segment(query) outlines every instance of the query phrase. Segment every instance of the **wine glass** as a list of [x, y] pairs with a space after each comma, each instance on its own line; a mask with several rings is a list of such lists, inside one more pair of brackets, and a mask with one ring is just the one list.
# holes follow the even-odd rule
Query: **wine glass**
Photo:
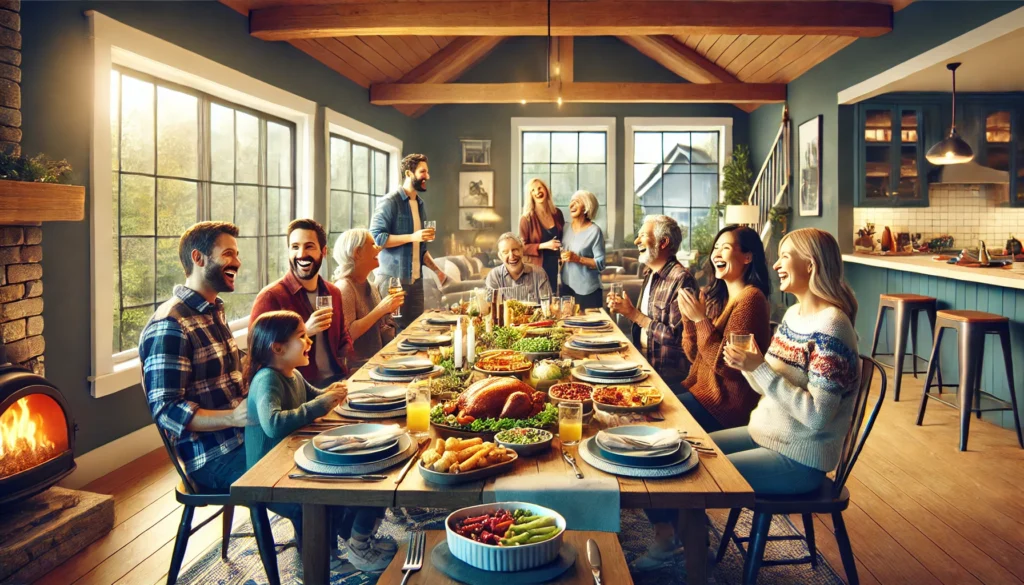
[[[402, 287], [401, 280], [397, 277], [389, 277], [388, 284], [388, 295], [396, 295], [402, 292], [403, 288]], [[392, 317], [398, 318], [402, 317], [400, 305], [392, 315]]]

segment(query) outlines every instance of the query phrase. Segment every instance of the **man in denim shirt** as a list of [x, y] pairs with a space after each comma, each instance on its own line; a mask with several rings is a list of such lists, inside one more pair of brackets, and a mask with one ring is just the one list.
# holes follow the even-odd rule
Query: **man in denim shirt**
[[426, 219], [425, 204], [420, 194], [425, 192], [429, 174], [426, 155], [410, 154], [402, 160], [400, 170], [403, 182], [401, 186], [381, 200], [371, 220], [369, 229], [376, 245], [382, 248], [378, 258], [380, 264], [376, 282], [382, 298], [388, 295], [388, 284], [391, 277], [399, 278], [406, 294], [401, 316], [395, 320], [401, 330], [423, 313], [424, 295], [422, 272], [424, 266], [435, 271], [442, 286], [446, 279], [445, 273], [437, 267], [427, 248], [427, 242], [435, 240], [435, 229], [422, 227]]

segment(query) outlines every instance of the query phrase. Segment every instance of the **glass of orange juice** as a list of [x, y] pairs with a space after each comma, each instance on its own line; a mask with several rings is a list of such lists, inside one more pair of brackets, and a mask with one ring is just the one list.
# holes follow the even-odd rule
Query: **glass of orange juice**
[[582, 415], [582, 403], [571, 401], [560, 401], [558, 406], [559, 424], [559, 439], [563, 445], [576, 445], [581, 441], [582, 437], [583, 424]]
[[407, 429], [417, 440], [427, 436], [430, 424], [431, 392], [429, 385], [420, 385], [410, 384], [407, 388], [406, 423]]

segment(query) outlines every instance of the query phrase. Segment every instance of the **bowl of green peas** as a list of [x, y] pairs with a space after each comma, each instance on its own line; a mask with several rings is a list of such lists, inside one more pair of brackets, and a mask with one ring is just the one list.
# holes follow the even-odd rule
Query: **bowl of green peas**
[[502, 431], [495, 435], [495, 440], [498, 444], [514, 451], [521, 456], [527, 456], [536, 454], [550, 448], [553, 438], [553, 434], [547, 430], [532, 428], [515, 428]]
[[524, 337], [516, 341], [513, 345], [511, 349], [523, 353], [526, 358], [535, 361], [559, 356], [562, 348], [562, 341], [556, 340], [546, 336], [539, 336], [537, 337]]

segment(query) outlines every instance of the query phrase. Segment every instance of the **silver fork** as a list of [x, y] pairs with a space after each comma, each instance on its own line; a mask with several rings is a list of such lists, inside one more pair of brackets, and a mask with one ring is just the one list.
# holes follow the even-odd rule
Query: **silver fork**
[[409, 535], [409, 545], [406, 557], [405, 562], [402, 568], [404, 575], [400, 585], [406, 585], [407, 582], [412, 572], [420, 570], [422, 566], [425, 549], [425, 532], [421, 531]]

